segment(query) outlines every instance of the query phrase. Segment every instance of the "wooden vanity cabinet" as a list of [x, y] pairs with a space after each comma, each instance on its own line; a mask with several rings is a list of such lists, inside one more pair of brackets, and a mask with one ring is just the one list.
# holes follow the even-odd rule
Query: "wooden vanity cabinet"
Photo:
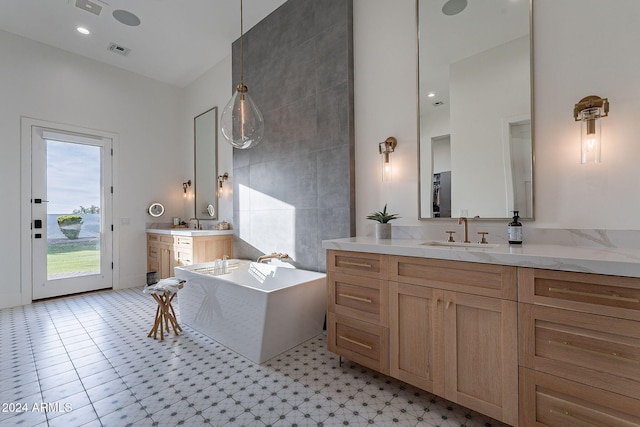
[[224, 255], [233, 257], [233, 235], [185, 236], [178, 236], [156, 233], [147, 233], [147, 271], [157, 271], [160, 279], [174, 276], [174, 267], [208, 262], [218, 259], [222, 259]]
[[634, 278], [412, 257], [328, 250], [327, 254], [328, 284], [328, 347], [335, 353], [514, 426], [640, 426], [640, 278]]
[[520, 399], [521, 426], [587, 425], [608, 426], [640, 426], [640, 279], [592, 274], [551, 271], [520, 267], [519, 272]]
[[356, 362], [513, 425], [517, 425], [518, 416], [517, 391], [517, 313], [515, 268], [491, 265], [329, 250], [327, 254], [328, 296], [328, 322], [327, 333], [329, 350]]
[[390, 256], [390, 332], [390, 375], [511, 425], [518, 425], [518, 390], [516, 269], [512, 267], [419, 258]]

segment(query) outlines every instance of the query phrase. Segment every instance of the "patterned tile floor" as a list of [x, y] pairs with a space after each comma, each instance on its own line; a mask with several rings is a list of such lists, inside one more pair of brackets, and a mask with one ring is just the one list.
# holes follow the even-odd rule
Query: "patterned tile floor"
[[257, 365], [183, 324], [184, 331], [178, 338], [172, 335], [163, 342], [146, 337], [155, 312], [155, 302], [138, 289], [120, 291], [107, 291], [51, 300], [0, 311], [0, 425], [23, 426], [242, 426], [334, 426], [341, 425], [370, 426], [503, 426], [498, 422], [403, 383], [349, 362], [339, 368], [337, 357], [326, 350], [326, 338], [322, 334], [261, 365]]

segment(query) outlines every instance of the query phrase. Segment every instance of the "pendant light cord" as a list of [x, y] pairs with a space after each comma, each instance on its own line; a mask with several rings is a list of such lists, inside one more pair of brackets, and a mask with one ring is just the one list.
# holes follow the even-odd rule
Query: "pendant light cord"
[[240, 55], [240, 78], [240, 83], [244, 85], [243, 78], [243, 0], [240, 0], [241, 12], [240, 20], [241, 26], [240, 47], [241, 50]]

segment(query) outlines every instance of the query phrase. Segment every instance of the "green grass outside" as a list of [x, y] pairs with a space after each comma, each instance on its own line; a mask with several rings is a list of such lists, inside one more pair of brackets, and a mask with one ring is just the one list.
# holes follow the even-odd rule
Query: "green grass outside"
[[100, 260], [99, 241], [94, 240], [92, 241], [72, 241], [61, 243], [48, 245], [47, 263], [47, 273], [50, 275], [54, 274], [71, 273], [91, 271], [100, 271]]

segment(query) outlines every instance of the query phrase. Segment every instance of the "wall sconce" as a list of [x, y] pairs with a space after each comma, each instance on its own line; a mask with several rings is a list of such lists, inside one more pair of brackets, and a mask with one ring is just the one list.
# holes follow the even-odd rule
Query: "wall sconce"
[[583, 122], [581, 125], [581, 163], [600, 163], [601, 159], [601, 129], [599, 119], [603, 117], [607, 117], [609, 112], [609, 103], [607, 98], [601, 98], [597, 96], [587, 96], [579, 101], [574, 107], [574, 120]]
[[384, 141], [379, 143], [379, 152], [382, 156], [382, 181], [391, 181], [392, 175], [392, 164], [390, 154], [394, 152], [397, 145], [397, 139], [394, 137], [389, 137]]
[[192, 184], [191, 180], [189, 180], [187, 181], [182, 183], [182, 184], [184, 195], [183, 197], [186, 198], [187, 196], [187, 190]]
[[225, 172], [223, 175], [219, 175], [217, 179], [218, 180], [219, 188], [220, 189], [224, 188], [223, 187], [223, 182], [228, 180], [229, 174]]

